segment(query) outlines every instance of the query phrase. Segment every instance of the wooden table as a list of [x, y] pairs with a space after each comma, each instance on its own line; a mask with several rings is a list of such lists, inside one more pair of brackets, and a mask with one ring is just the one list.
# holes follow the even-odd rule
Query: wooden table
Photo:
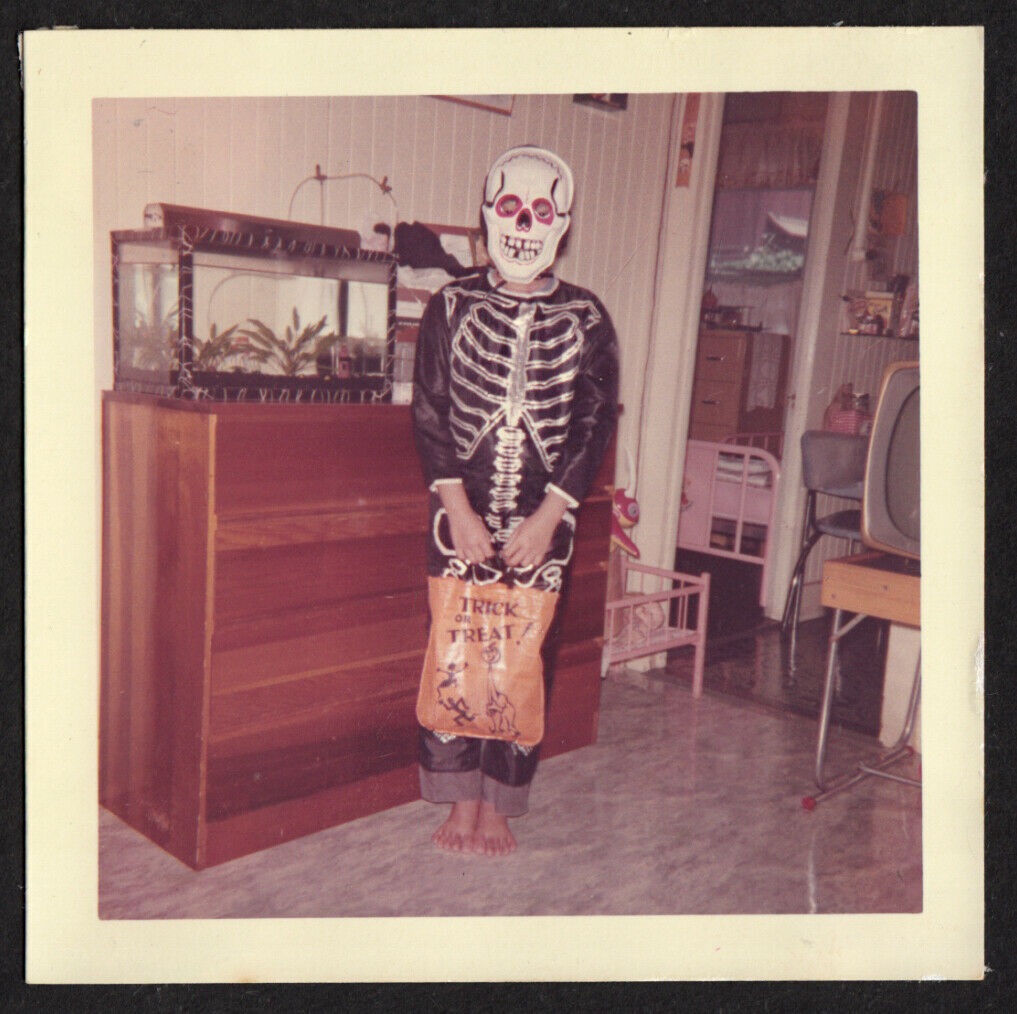
[[[815, 768], [815, 779], [821, 793], [803, 797], [803, 806], [810, 811], [819, 802], [856, 784], [867, 777], [877, 776], [920, 787], [920, 781], [889, 773], [886, 769], [914, 752], [909, 743], [920, 693], [920, 656], [917, 664], [903, 729], [895, 744], [871, 760], [858, 762], [840, 775], [828, 779], [824, 774], [825, 756], [836, 678], [838, 645], [842, 637], [869, 616], [916, 628], [920, 627], [920, 569], [917, 561], [882, 553], [868, 551], [860, 554], [829, 560], [824, 563], [821, 590], [821, 604], [835, 610], [830, 636], [823, 699], [820, 715]], [[844, 611], [856, 614], [842, 625], [841, 618]]]

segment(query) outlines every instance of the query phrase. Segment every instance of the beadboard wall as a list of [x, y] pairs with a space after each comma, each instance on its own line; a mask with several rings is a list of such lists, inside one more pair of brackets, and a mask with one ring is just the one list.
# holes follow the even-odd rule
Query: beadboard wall
[[[917, 173], [917, 102], [915, 92], [885, 92], [876, 148], [872, 189], [906, 193], [910, 199], [904, 234], [891, 240], [886, 248], [888, 267], [891, 274], [903, 273], [918, 279]], [[813, 377], [813, 386], [826, 393], [827, 403], [843, 383], [851, 382], [856, 392], [870, 393], [870, 406], [875, 409], [883, 373], [890, 363], [919, 359], [919, 342], [840, 333], [840, 322], [827, 321], [824, 326], [836, 329], [829, 373]], [[806, 572], [805, 582], [818, 588], [824, 560], [848, 554], [850, 546], [845, 540], [821, 539], [810, 556]], [[871, 289], [867, 263], [847, 260], [842, 291]], [[817, 508], [821, 514], [842, 509], [845, 502], [821, 497]], [[869, 96], [870, 117], [876, 92]]]
[[112, 385], [110, 301], [109, 231], [141, 227], [144, 204], [159, 201], [370, 231], [376, 221], [394, 223], [396, 208], [375, 184], [365, 179], [305, 183], [293, 197], [296, 187], [319, 166], [325, 174], [364, 173], [389, 182], [400, 220], [476, 226], [486, 169], [501, 151], [515, 144], [534, 143], [556, 150], [571, 165], [578, 185], [568, 246], [557, 267], [562, 277], [591, 289], [603, 300], [620, 335], [622, 363], [622, 402], [638, 405], [649, 326], [668, 139], [675, 97], [669, 94], [631, 94], [626, 111], [605, 111], [573, 103], [571, 95], [517, 95], [510, 117], [430, 96], [95, 100], [94, 107], [96, 373], [100, 389]]
[[[908, 274], [913, 280], [918, 277], [917, 190], [917, 101], [914, 92], [886, 92], [883, 97], [883, 108], [873, 174], [873, 189], [906, 193], [910, 198], [904, 234], [891, 240], [886, 248], [889, 270], [894, 274]], [[874, 406], [883, 372], [889, 363], [918, 358], [918, 342], [892, 339], [838, 335], [829, 378], [829, 389], [832, 393], [844, 382], [853, 381], [855, 392], [869, 392]], [[870, 287], [867, 262], [849, 262], [845, 274], [844, 289], [864, 290]]]

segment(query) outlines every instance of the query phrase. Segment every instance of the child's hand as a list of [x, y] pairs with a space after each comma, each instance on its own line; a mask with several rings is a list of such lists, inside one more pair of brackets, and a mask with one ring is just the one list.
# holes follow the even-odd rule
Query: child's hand
[[547, 555], [555, 531], [565, 511], [567, 505], [562, 498], [553, 493], [548, 493], [537, 510], [518, 525], [508, 540], [502, 553], [502, 558], [511, 568], [522, 569], [535, 566]]
[[496, 554], [487, 528], [481, 519], [469, 506], [462, 510], [448, 513], [453, 546], [457, 556], [469, 564], [480, 564]]
[[439, 484], [437, 492], [448, 515], [453, 546], [457, 557], [471, 564], [481, 563], [495, 555], [489, 531], [484, 523], [471, 506], [466, 496], [461, 482]]

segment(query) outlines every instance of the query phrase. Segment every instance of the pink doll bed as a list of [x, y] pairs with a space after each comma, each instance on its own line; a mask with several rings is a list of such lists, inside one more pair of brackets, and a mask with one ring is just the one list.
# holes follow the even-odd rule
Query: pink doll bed
[[651, 567], [632, 561], [627, 554], [621, 553], [621, 596], [606, 603], [606, 630], [605, 661], [609, 665], [685, 646], [694, 646], [693, 695], [698, 698], [702, 693], [710, 574], [697, 576]]
[[[772, 527], [780, 468], [778, 459], [764, 447], [780, 448], [780, 434], [756, 434], [729, 438], [730, 444], [688, 440], [678, 538], [678, 547], [756, 564], [762, 568], [760, 601], [769, 562], [769, 532]], [[684, 646], [694, 647], [693, 696], [702, 694], [711, 574], [694, 575], [651, 567], [633, 561], [621, 553], [620, 595], [606, 603], [606, 628], [605, 663], [610, 665]]]
[[780, 463], [774, 455], [760, 447], [746, 446], [735, 443], [718, 443], [689, 439], [686, 451], [684, 482], [677, 543], [680, 548], [756, 564], [761, 567], [760, 598], [762, 602], [770, 560], [771, 533], [780, 473]]

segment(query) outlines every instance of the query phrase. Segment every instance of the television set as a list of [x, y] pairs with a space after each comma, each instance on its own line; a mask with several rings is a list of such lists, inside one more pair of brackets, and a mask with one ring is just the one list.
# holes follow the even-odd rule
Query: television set
[[873, 421], [868, 451], [863, 489], [861, 529], [863, 542], [871, 548], [915, 560], [920, 557], [920, 431], [919, 367], [917, 362], [902, 362], [890, 365], [885, 372]]

